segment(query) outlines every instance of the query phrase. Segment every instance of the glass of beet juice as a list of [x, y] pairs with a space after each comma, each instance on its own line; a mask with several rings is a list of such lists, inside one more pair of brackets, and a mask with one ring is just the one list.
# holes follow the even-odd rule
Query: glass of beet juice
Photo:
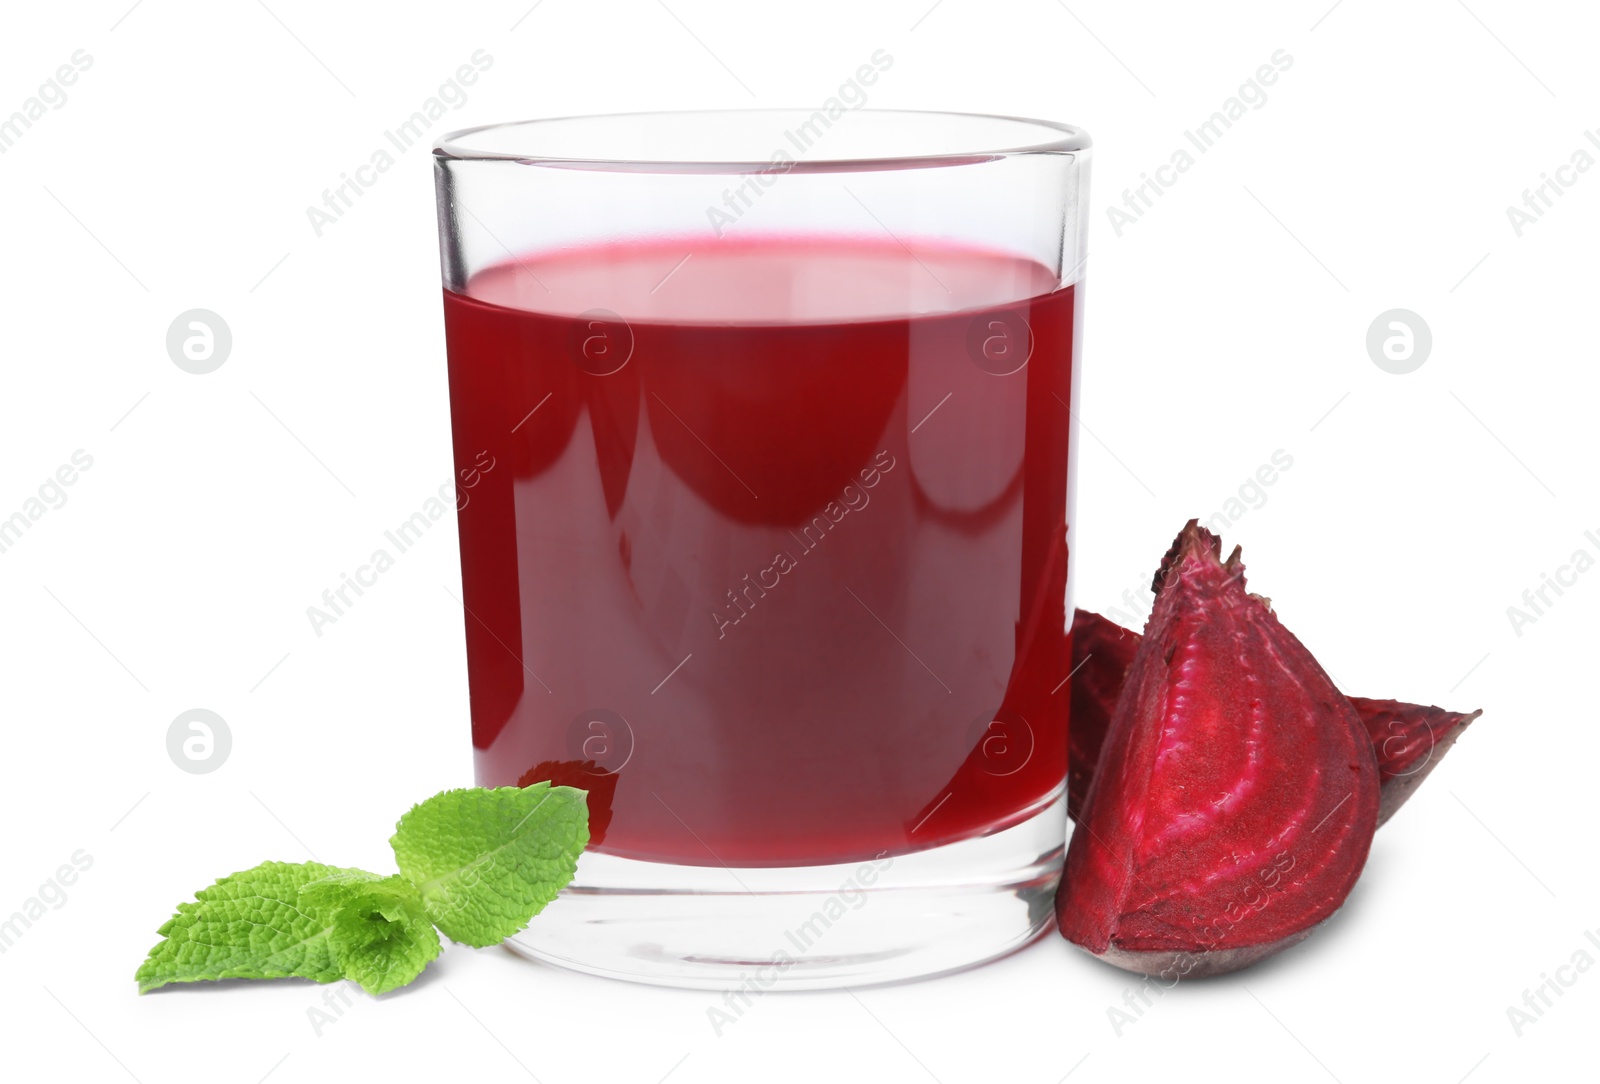
[[641, 114], [528, 121], [454, 133], [435, 148], [454, 459], [469, 488], [459, 518], [473, 741], [480, 785], [526, 785], [543, 779], [587, 789], [592, 839], [572, 885], [511, 945], [528, 955], [594, 973], [674, 985], [754, 989], [854, 985], [950, 971], [1008, 953], [1045, 930], [1062, 856], [1068, 709], [1070, 559], [1089, 137], [1068, 125], [999, 116], [827, 109]]

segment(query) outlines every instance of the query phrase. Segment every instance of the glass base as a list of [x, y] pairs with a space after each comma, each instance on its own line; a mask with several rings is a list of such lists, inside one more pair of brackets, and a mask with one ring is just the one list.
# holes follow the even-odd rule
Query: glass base
[[1058, 790], [1036, 814], [1000, 832], [918, 852], [837, 865], [772, 868], [725, 868], [645, 862], [592, 852], [582, 857], [575, 881], [507, 946], [526, 956], [595, 975], [675, 987], [760, 992], [870, 985], [947, 973], [993, 960], [1032, 942], [1052, 925], [1054, 891], [1063, 864], [1065, 797]]

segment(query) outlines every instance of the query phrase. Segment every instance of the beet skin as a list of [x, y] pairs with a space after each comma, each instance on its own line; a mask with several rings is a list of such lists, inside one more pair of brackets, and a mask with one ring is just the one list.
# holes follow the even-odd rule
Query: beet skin
[[1070, 712], [1067, 787], [1068, 814], [1076, 821], [1094, 774], [1101, 747], [1130, 665], [1141, 638], [1138, 634], [1094, 613], [1080, 609], [1075, 613], [1071, 631]]
[[1367, 727], [1379, 765], [1381, 782], [1379, 826], [1386, 822], [1437, 765], [1468, 724], [1481, 715], [1481, 710], [1468, 713], [1453, 712], [1438, 707], [1356, 697], [1349, 697]]

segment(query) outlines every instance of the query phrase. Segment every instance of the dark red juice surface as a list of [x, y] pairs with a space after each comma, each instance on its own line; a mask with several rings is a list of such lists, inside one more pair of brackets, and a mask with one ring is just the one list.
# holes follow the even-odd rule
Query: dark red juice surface
[[919, 246], [914, 254], [891, 239], [763, 239], [659, 241], [527, 257], [474, 275], [464, 295], [445, 291], [455, 460], [472, 484], [459, 515], [473, 729], [479, 783], [500, 786], [546, 778], [590, 789], [595, 850], [646, 860], [733, 866], [824, 864], [912, 850], [992, 832], [1036, 812], [1062, 786], [1066, 757], [1068, 446], [1076, 297], [1038, 264], [967, 249]]

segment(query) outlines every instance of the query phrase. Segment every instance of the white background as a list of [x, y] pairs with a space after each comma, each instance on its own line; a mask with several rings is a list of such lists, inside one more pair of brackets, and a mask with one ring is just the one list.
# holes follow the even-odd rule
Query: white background
[[[1600, 928], [1592, 839], [1600, 572], [1588, 571], [1518, 634], [1506, 611], [1600, 532], [1594, 475], [1596, 233], [1600, 170], [1585, 174], [1518, 238], [1505, 212], [1600, 129], [1599, 19], [1585, 5], [1442, 0], [1206, 4], [965, 0], [764, 4], [695, 0], [422, 5], [94, 0], [13, 6], [0, 39], [0, 117], [18, 107], [79, 48], [94, 64], [0, 159], [4, 225], [0, 518], [18, 510], [78, 448], [94, 464], [0, 561], [4, 848], [0, 916], [20, 906], [80, 848], [94, 864], [0, 959], [6, 1072], [152, 1081], [346, 1080], [382, 1076], [657, 1082], [850, 1079], [1026, 1082], [1220, 1079], [1514, 1081], [1589, 1076], [1600, 974], [1587, 972], [1519, 1036], [1506, 1013]], [[438, 130], [520, 117], [667, 107], [816, 106], [878, 48], [895, 58], [869, 103], [1043, 116], [1084, 125], [1095, 139], [1076, 577], [1081, 604], [1106, 609], [1143, 582], [1184, 518], [1211, 516], [1279, 448], [1294, 464], [1226, 536], [1243, 544], [1252, 580], [1347, 690], [1486, 712], [1378, 842], [1343, 913], [1301, 947], [1238, 976], [1182, 984], [1117, 1033], [1107, 1015], [1134, 981], [1050, 937], [1008, 960], [951, 978], [856, 993], [768, 996], [719, 1038], [706, 1019], [712, 995], [637, 987], [532, 965], [501, 950], [450, 948], [414, 988], [376, 1002], [361, 996], [318, 1036], [307, 1017], [325, 989], [293, 982], [179, 989], [139, 999], [131, 976], [173, 905], [218, 875], [272, 857], [386, 868], [394, 816], [425, 794], [471, 780], [457, 550], [452, 531], [434, 531], [319, 639], [304, 611], [451, 475], [431, 175], [426, 146], [412, 150], [319, 239], [304, 214], [478, 48], [495, 63]], [[1119, 238], [1105, 213], [1280, 48], [1295, 62], [1254, 109]], [[228, 362], [206, 377], [180, 372], [164, 350], [168, 323], [195, 306], [221, 313], [235, 336]], [[218, 711], [233, 731], [231, 758], [214, 774], [180, 772], [165, 751], [168, 723], [193, 706]], [[1368, 324], [1398, 306], [1432, 326], [1433, 354], [1409, 376], [1381, 372], [1364, 349]]]

